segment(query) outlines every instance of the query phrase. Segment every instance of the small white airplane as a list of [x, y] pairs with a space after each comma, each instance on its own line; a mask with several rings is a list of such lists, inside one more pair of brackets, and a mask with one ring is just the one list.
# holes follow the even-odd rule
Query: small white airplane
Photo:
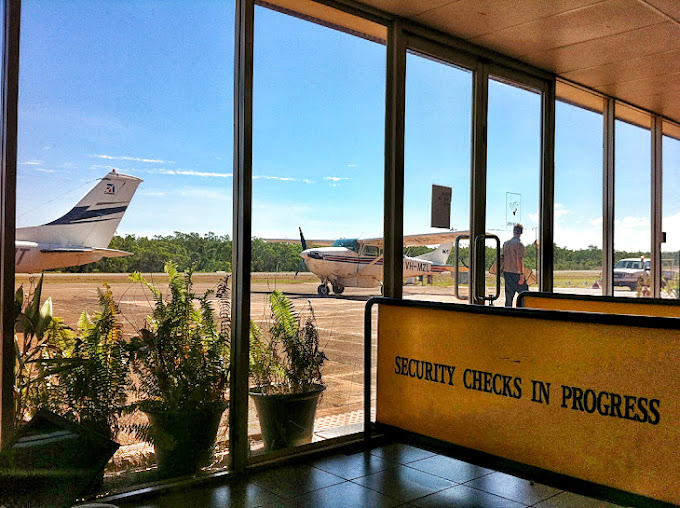
[[105, 257], [122, 257], [133, 253], [107, 248], [138, 186], [143, 181], [136, 177], [119, 173], [113, 170], [100, 180], [76, 206], [63, 216], [49, 223], [38, 226], [17, 228], [15, 248], [15, 272], [20, 273], [33, 273], [51, 269], [77, 266], [97, 261]]
[[[310, 240], [308, 243], [319, 247], [308, 248], [301, 230], [300, 234], [303, 250], [300, 255], [310, 271], [321, 279], [321, 283], [318, 287], [318, 295], [325, 297], [330, 294], [329, 283], [335, 295], [341, 294], [346, 287], [372, 288], [382, 285], [384, 255], [382, 238], [358, 239], [341, 239], [333, 242], [326, 240]], [[404, 246], [440, 245], [434, 251], [415, 257], [403, 256], [403, 274], [405, 278], [453, 271], [454, 267], [446, 264], [456, 237], [463, 235], [468, 235], [468, 231], [449, 231], [440, 233], [429, 233], [404, 236]], [[290, 241], [292, 240], [266, 240], [275, 242]]]

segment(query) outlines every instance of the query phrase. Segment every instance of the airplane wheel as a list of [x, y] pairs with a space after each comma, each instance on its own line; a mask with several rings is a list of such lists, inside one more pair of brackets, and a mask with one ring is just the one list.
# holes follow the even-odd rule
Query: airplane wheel
[[343, 293], [345, 289], [345, 287], [340, 285], [333, 285], [332, 287], [334, 294], [338, 294], [338, 295]]
[[319, 296], [326, 297], [329, 295], [329, 289], [327, 285], [323, 284], [322, 284], [318, 286], [318, 292]]

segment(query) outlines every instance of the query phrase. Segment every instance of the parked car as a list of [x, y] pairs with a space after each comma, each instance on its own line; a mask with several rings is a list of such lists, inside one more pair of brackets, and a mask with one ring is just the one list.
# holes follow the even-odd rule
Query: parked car
[[[613, 282], [614, 286], [621, 286], [628, 287], [632, 290], [636, 290], [638, 286], [650, 286], [650, 278], [651, 260], [643, 258], [627, 258], [619, 260], [616, 264], [614, 268]], [[665, 286], [666, 282], [674, 277], [673, 271], [662, 271], [661, 286]]]

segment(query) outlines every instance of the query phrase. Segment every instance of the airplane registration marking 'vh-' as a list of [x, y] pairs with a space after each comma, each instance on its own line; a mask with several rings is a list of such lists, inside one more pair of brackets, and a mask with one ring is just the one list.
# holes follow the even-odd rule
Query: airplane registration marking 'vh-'
[[427, 272], [432, 263], [419, 262], [409, 259], [405, 259], [403, 263], [404, 267], [404, 271], [420, 271]]

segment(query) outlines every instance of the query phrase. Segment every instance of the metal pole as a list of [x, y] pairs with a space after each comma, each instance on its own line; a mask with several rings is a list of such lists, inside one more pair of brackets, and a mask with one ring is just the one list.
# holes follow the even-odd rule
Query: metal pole
[[663, 177], [662, 142], [663, 144], [662, 132], [663, 122], [661, 116], [655, 115], [653, 117], [651, 137], [651, 219], [651, 271], [650, 276], [654, 298], [660, 298], [661, 294], [661, 285], [663, 269], [662, 264], [662, 251], [663, 233], [662, 214], [663, 198], [662, 189]]
[[245, 470], [249, 456], [248, 423], [249, 334], [250, 326], [250, 281], [251, 247], [252, 179], [252, 101], [253, 65], [254, 1], [250, 0], [237, 0], [235, 23], [234, 118], [233, 223], [232, 264], [232, 330], [230, 396], [230, 467], [239, 473]]
[[403, 213], [404, 191], [404, 137], [406, 46], [405, 37], [399, 22], [395, 20], [388, 28], [386, 79], [385, 144], [384, 220], [384, 244], [383, 295], [398, 298], [402, 298], [403, 260]]
[[541, 291], [549, 292], [553, 291], [554, 236], [554, 187], [555, 133], [555, 83], [553, 79], [542, 95], [542, 152], [540, 201], [541, 205], [539, 244], [538, 258], [539, 276], [539, 286]]
[[610, 98], [605, 100], [603, 143], [603, 229], [602, 270], [602, 295], [613, 296], [614, 234], [615, 204], [614, 200], [615, 168], [615, 101]]
[[484, 304], [485, 282], [485, 246], [480, 253], [476, 251], [474, 239], [481, 235], [485, 235], [487, 167], [487, 136], [488, 114], [488, 82], [489, 76], [487, 64], [479, 63], [473, 75], [473, 104], [472, 133], [473, 137], [472, 150], [471, 192], [470, 201], [471, 205], [470, 216], [470, 247], [471, 251], [470, 282], [470, 292], [469, 299], [470, 303]]
[[4, 0], [4, 7], [2, 82], [2, 136], [0, 184], [1, 211], [0, 216], [0, 242], [2, 246], [0, 250], [0, 285], [2, 289], [0, 297], [0, 308], [2, 327], [1, 346], [0, 413], [0, 446], [4, 448], [8, 443], [12, 435], [15, 418], [14, 411], [14, 370], [15, 366], [14, 333], [15, 238], [16, 198], [17, 130], [18, 104], [20, 22], [21, 0]]

